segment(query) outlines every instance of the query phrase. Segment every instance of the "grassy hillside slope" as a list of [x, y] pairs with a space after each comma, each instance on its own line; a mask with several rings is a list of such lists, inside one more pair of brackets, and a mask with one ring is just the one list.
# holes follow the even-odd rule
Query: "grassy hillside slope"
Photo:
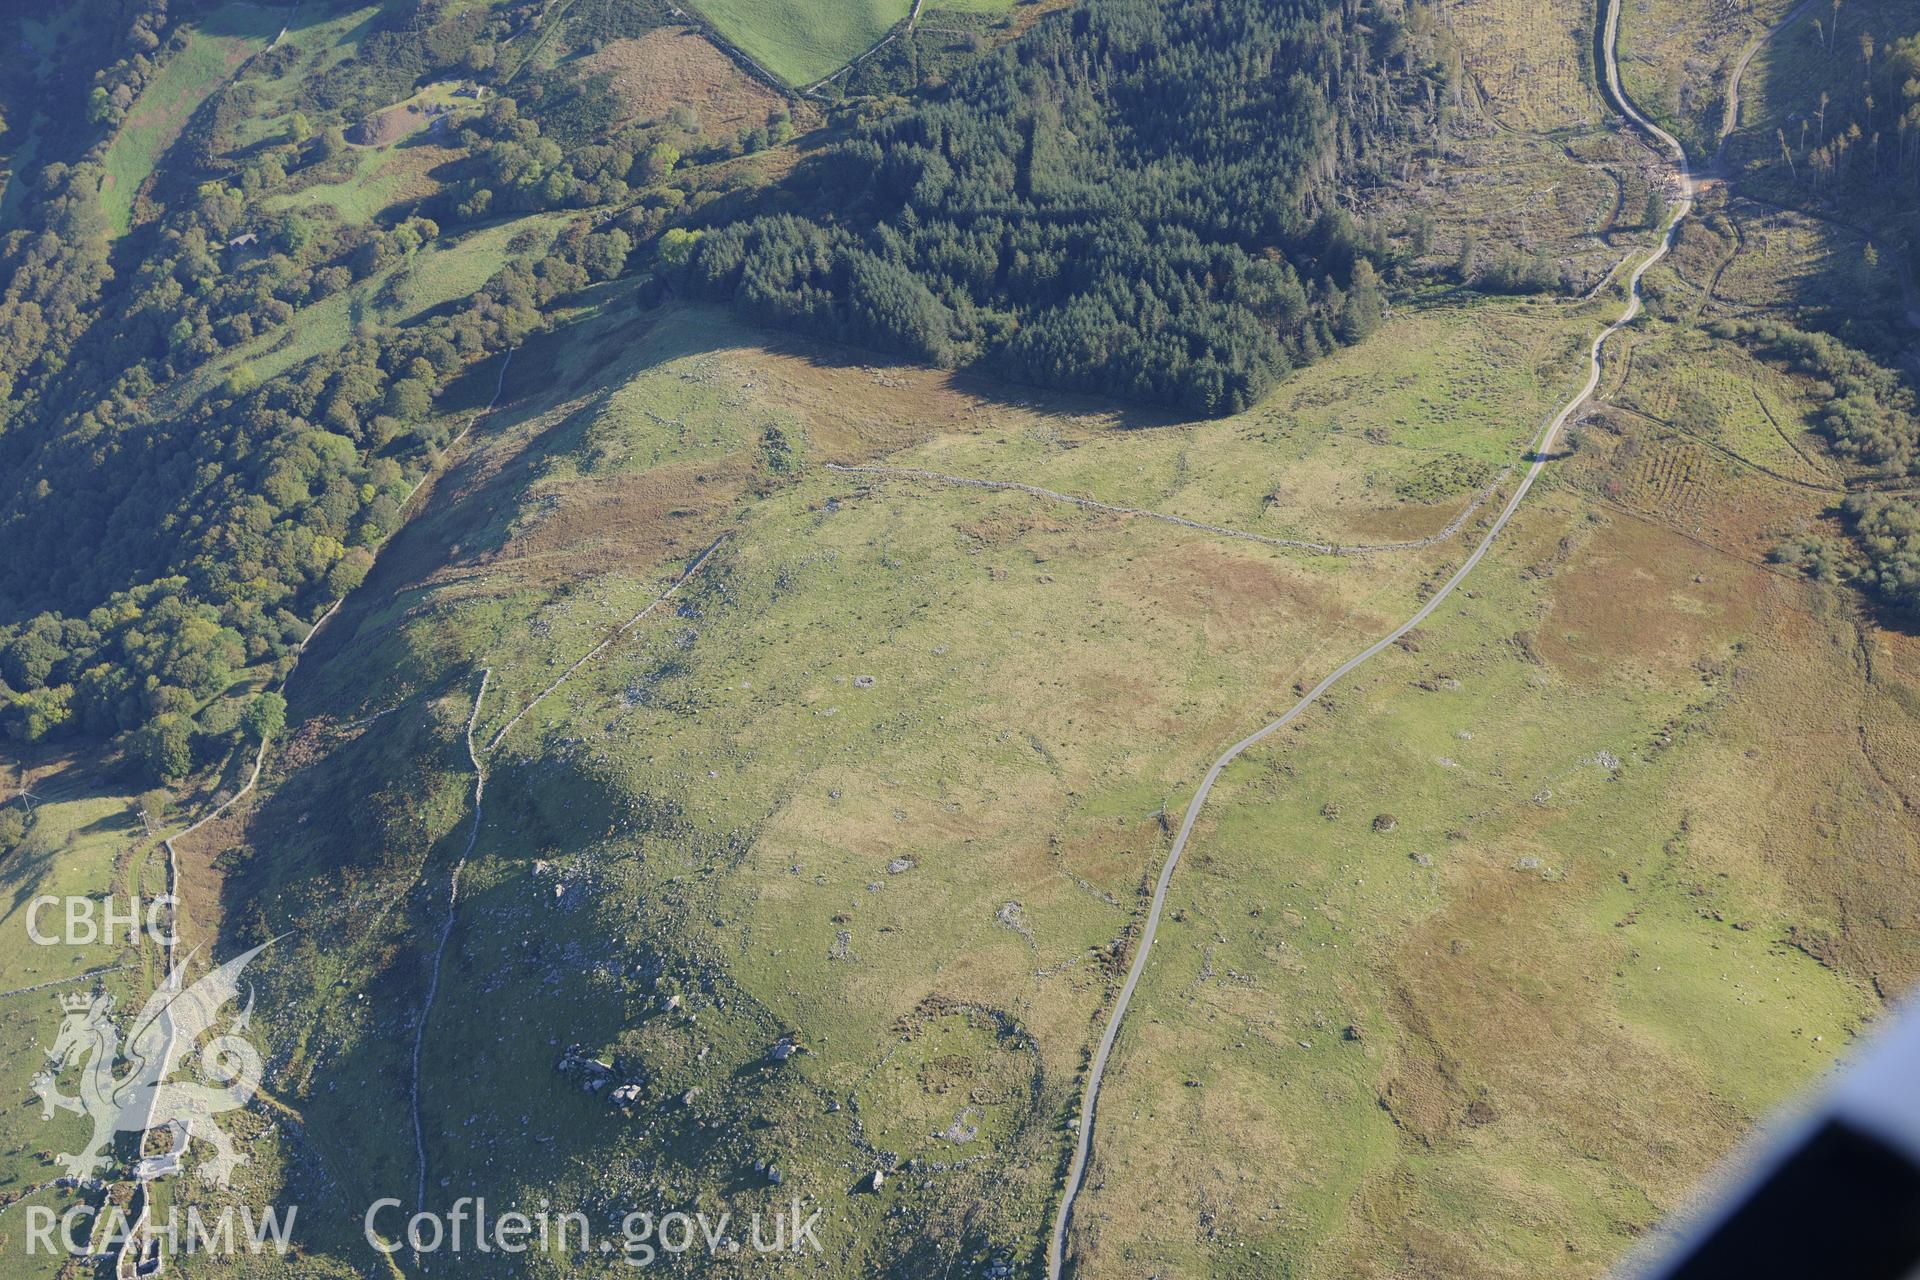
[[[229, 70], [197, 24], [139, 101], [199, 65], [197, 112], [169, 146], [136, 111], [102, 131], [100, 153], [159, 196], [111, 252], [148, 244], [134, 331], [81, 338], [79, 352], [150, 351], [110, 396], [73, 405], [70, 454], [219, 438], [204, 421], [261, 428], [259, 489], [293, 512], [228, 598], [254, 641], [183, 707], [190, 761], [161, 818], [173, 830], [235, 789], [253, 757], [237, 708], [281, 675], [289, 705], [256, 792], [178, 845], [185, 949], [221, 958], [265, 940], [250, 1031], [268, 1060], [260, 1098], [222, 1120], [249, 1157], [232, 1189], [172, 1180], [170, 1204], [300, 1204], [296, 1256], [173, 1259], [186, 1276], [617, 1275], [630, 1269], [592, 1248], [431, 1262], [375, 1254], [362, 1233], [370, 1203], [578, 1209], [607, 1231], [627, 1212], [822, 1210], [820, 1275], [1040, 1275], [1082, 1083], [1178, 815], [1213, 757], [1426, 600], [1484, 528], [1543, 418], [1572, 391], [1665, 174], [1592, 93], [1587, 6], [1495, 3], [1409, 15], [1437, 68], [1402, 166], [1355, 194], [1350, 231], [1389, 264], [1378, 331], [1288, 374], [1244, 411], [1209, 421], [925, 368], [755, 328], [666, 286], [696, 227], [762, 204], [800, 151], [776, 136], [806, 122], [637, 9], [447, 5], [417, 28], [348, 4], [303, 11], [283, 47]], [[1920, 849], [1907, 761], [1920, 757], [1920, 652], [1911, 618], [1868, 594], [1846, 499], [1910, 484], [1899, 469], [1836, 451], [1829, 375], [1729, 324], [1812, 322], [1867, 294], [1866, 230], [1734, 182], [1709, 194], [1648, 286], [1649, 315], [1611, 348], [1600, 392], [1477, 575], [1424, 626], [1226, 774], [1179, 872], [1156, 953], [1116, 1051], [1071, 1246], [1076, 1276], [1601, 1275], [1673, 1213], [1759, 1117], [1824, 1071], [1916, 976]], [[144, 739], [64, 754], [57, 734], [6, 759], [36, 794], [0, 860], [0, 1074], [25, 1099], [62, 992], [100, 985], [133, 1003], [159, 976], [155, 949], [17, 946], [21, 903], [40, 892], [158, 892], [167, 868], [137, 815]], [[76, 1129], [23, 1105], [0, 1125], [0, 1249], [16, 1247], [26, 1206], [128, 1194], [49, 1186]], [[1628, 6], [1636, 88], [1698, 37], [1718, 57], [1752, 24], [1683, 35]], [[122, 466], [141, 492], [191, 473], [179, 448]], [[765, 1273], [746, 1253], [688, 1261], [704, 1276]], [[185, 180], [206, 153], [225, 175], [212, 197]], [[263, 531], [236, 498], [228, 550]], [[1768, 71], [1767, 116], [1789, 110], [1784, 71]], [[49, 542], [83, 526], [38, 515]]]

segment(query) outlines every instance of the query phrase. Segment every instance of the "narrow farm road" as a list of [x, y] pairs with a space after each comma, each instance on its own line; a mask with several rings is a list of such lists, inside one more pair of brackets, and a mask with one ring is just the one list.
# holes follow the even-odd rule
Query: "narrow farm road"
[[1333, 670], [1283, 715], [1229, 747], [1214, 762], [1194, 794], [1159, 875], [1131, 967], [1089, 1068], [1074, 1151], [1052, 1232], [1048, 1260], [1048, 1280], [1061, 1280], [1072, 1212], [1085, 1178], [1100, 1091], [1115, 1041], [1150, 957], [1172, 878], [1211, 790], [1228, 765], [1241, 754], [1298, 718], [1334, 685], [1432, 615], [1469, 576], [1503, 531], [1545, 466], [1547, 455], [1565, 424], [1596, 390], [1601, 376], [1601, 352], [1608, 339], [1638, 316], [1642, 308], [1641, 282], [1646, 272], [1670, 250], [1680, 225], [1692, 210], [1694, 185], [1685, 150], [1674, 137], [1654, 124], [1633, 105], [1621, 88], [1616, 55], [1620, 0], [1607, 0], [1603, 34], [1605, 92], [1614, 105], [1633, 124], [1669, 152], [1676, 166], [1680, 196], [1654, 249], [1634, 268], [1627, 285], [1627, 302], [1622, 314], [1593, 340], [1588, 353], [1588, 375], [1582, 388], [1551, 418], [1532, 446], [1530, 464], [1509, 499], [1463, 564], [1427, 602], [1405, 622]]

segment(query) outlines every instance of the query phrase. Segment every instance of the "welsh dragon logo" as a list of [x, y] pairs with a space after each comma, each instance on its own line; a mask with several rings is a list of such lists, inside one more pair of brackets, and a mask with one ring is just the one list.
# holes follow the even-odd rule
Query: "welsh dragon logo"
[[[247, 1157], [237, 1151], [213, 1117], [246, 1105], [258, 1090], [262, 1069], [261, 1055], [243, 1036], [252, 1012], [252, 994], [223, 1031], [207, 1041], [192, 1058], [202, 1079], [169, 1079], [204, 1036], [214, 1031], [223, 1006], [238, 999], [241, 971], [268, 943], [241, 954], [183, 989], [188, 956], [176, 966], [134, 1019], [124, 1048], [112, 1016], [115, 1001], [108, 995], [70, 995], [59, 1001], [65, 1016], [45, 1069], [33, 1079], [33, 1089], [43, 1102], [43, 1119], [52, 1119], [56, 1108], [89, 1117], [93, 1123], [92, 1139], [80, 1153], [58, 1155], [70, 1176], [92, 1179], [110, 1160], [109, 1149], [117, 1133], [169, 1130], [173, 1139], [170, 1152], [140, 1160], [135, 1175], [144, 1180], [177, 1172], [192, 1140], [198, 1139], [214, 1152], [198, 1171], [205, 1181], [223, 1187]], [[62, 1094], [57, 1075], [82, 1061], [78, 1097]], [[123, 1060], [127, 1070], [115, 1074]]]

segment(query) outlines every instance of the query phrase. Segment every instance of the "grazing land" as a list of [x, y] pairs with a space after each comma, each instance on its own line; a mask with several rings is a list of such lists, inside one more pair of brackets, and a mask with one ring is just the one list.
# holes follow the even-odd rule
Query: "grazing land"
[[874, 44], [896, 24], [905, 20], [912, 6], [905, 0], [861, 0], [824, 7], [806, 4], [799, 0], [703, 0], [697, 10], [726, 36], [775, 75], [792, 84], [807, 84], [825, 77]]
[[[1684, 146], [1696, 181], [1599, 86], [1594, 9], [1574, 2], [953, 4], [783, 3], [80, 4], [22, 25], [0, 111], [0, 924], [0, 1274], [58, 1277], [81, 1263], [22, 1252], [31, 1210], [300, 1205], [293, 1252], [168, 1257], [188, 1277], [612, 1276], [625, 1261], [585, 1246], [423, 1259], [373, 1247], [365, 1214], [561, 1208], [617, 1240], [625, 1214], [818, 1212], [818, 1274], [982, 1277], [1606, 1275], [1678, 1218], [1741, 1140], [1840, 1059], [1920, 977], [1920, 540], [1913, 136], [1920, 31], [1896, 0], [1804, 8], [1618, 0], [1624, 93]], [[47, 1060], [74, 996], [112, 999], [116, 1035], [179, 962], [192, 980], [259, 945], [236, 1028], [262, 1062], [250, 1096], [215, 1121], [245, 1160], [209, 1181], [204, 1134], [159, 1178], [163, 1134], [118, 1137], [96, 1179], [66, 1174], [95, 1117], [39, 1104], [81, 1090], [85, 1055]], [[35, 941], [63, 907], [171, 896], [178, 938]], [[1431, 614], [1205, 783], [1216, 759], [1431, 603]], [[1645, 304], [1606, 340], [1594, 393], [1538, 444], [1587, 379], [1595, 335]], [[691, 1257], [700, 1275], [764, 1274], [758, 1257]]]
[[190, 117], [239, 65], [266, 45], [280, 27], [281, 11], [277, 6], [241, 2], [224, 5], [195, 24], [178, 53], [171, 57], [134, 100], [106, 152], [100, 190], [102, 211], [112, 232], [123, 235], [131, 225], [145, 185], [152, 176], [162, 153], [180, 136]]

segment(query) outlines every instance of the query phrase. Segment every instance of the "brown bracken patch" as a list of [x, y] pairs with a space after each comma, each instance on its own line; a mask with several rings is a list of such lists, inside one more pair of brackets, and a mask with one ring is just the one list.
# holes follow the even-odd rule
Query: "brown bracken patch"
[[1739, 562], [1657, 525], [1622, 517], [1597, 531], [1562, 573], [1563, 583], [1534, 643], [1540, 657], [1554, 669], [1580, 678], [1618, 671], [1623, 663], [1670, 670], [1691, 666], [1747, 618], [1765, 571]]
[[663, 464], [647, 472], [572, 483], [557, 492], [551, 509], [539, 510], [515, 535], [489, 568], [531, 567], [542, 580], [658, 562], [678, 547], [711, 540], [714, 523], [744, 491], [751, 467], [745, 456]]
[[606, 75], [627, 120], [664, 118], [675, 105], [692, 108], [704, 128], [761, 125], [783, 103], [779, 96], [741, 71], [697, 30], [663, 27], [636, 39], [616, 39], [579, 63], [586, 75]]
[[1337, 598], [1320, 583], [1292, 571], [1274, 557], [1232, 552], [1198, 540], [1163, 553], [1139, 556], [1128, 568], [1126, 585], [1116, 583], [1116, 596], [1134, 597], [1172, 616], [1201, 618], [1211, 635], [1243, 637], [1280, 622], [1288, 626], [1331, 624], [1344, 611]]

